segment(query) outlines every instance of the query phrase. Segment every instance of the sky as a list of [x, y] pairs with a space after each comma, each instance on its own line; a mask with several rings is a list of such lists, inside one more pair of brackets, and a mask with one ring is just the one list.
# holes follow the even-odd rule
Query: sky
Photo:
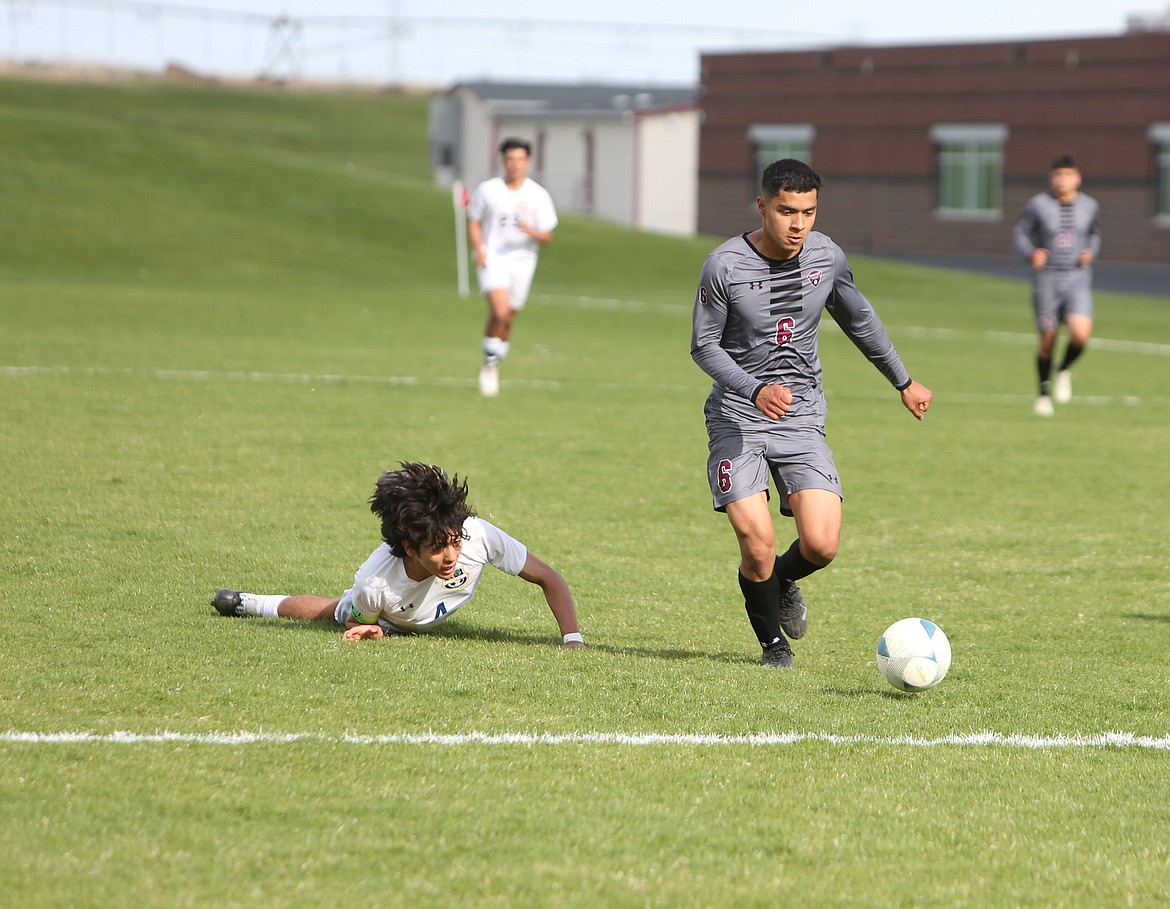
[[467, 0], [85, 0], [0, 0], [0, 62], [102, 64], [156, 72], [173, 63], [209, 76], [441, 87], [469, 80], [618, 83], [685, 86], [698, 83], [700, 54], [744, 50], [791, 50], [852, 45], [926, 44], [1118, 35], [1126, 31], [1131, 16], [1170, 19], [1169, 0], [978, 0], [977, 9], [935, 0], [817, 0], [799, 3], [678, 0], [591, 0], [587, 3], [491, 4]]

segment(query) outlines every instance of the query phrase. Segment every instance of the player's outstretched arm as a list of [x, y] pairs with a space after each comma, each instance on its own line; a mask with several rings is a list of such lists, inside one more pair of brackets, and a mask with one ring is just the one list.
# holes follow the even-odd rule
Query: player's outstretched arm
[[900, 391], [902, 403], [916, 419], [922, 420], [930, 406], [933, 395], [930, 389], [915, 381], [911, 381], [910, 385]]
[[[540, 587], [559, 627], [563, 638], [568, 635], [581, 635], [571, 592], [566, 581], [559, 573], [530, 552], [519, 577]], [[565, 649], [581, 648], [585, 647], [583, 640], [572, 639], [564, 642]]]

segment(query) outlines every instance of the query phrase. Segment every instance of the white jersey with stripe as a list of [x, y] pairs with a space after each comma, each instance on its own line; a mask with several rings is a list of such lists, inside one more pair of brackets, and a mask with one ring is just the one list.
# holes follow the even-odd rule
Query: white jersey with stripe
[[764, 384], [786, 385], [793, 394], [792, 406], [783, 421], [809, 420], [823, 425], [827, 410], [823, 390], [818, 331], [822, 313], [827, 310], [844, 332], [896, 388], [909, 382], [909, 376], [879, 317], [855, 284], [845, 253], [827, 236], [812, 230], [798, 255], [787, 260], [769, 260], [752, 245], [746, 234], [728, 240], [710, 254], [703, 266], [693, 312], [692, 358], [714, 381], [706, 409], [749, 426], [774, 427], [778, 424], [756, 409], [753, 397]]
[[454, 576], [447, 581], [434, 576], [417, 582], [407, 575], [403, 559], [393, 554], [387, 544], [380, 545], [356, 572], [353, 587], [343, 595], [340, 607], [348, 606], [355, 620], [367, 624], [384, 621], [400, 631], [422, 631], [434, 626], [471, 601], [486, 565], [490, 565], [510, 575], [519, 575], [528, 557], [525, 546], [492, 524], [477, 517], [469, 517], [463, 525], [464, 541]]
[[481, 183], [474, 191], [468, 210], [469, 217], [480, 223], [486, 256], [489, 261], [494, 257], [520, 254], [536, 258], [539, 248], [537, 241], [519, 229], [522, 222], [541, 232], [554, 230], [558, 223], [555, 207], [550, 195], [541, 185], [528, 178], [515, 190], [509, 189], [502, 177], [495, 177]]

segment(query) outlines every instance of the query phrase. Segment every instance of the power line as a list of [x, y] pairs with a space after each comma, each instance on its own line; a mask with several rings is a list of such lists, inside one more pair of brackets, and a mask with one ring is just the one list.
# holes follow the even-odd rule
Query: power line
[[[57, 57], [69, 59], [71, 49], [83, 42], [94, 53], [93, 27], [72, 28], [65, 16], [109, 16], [105, 51], [96, 54], [111, 63], [135, 54], [140, 60], [147, 51], [141, 30], [123, 27], [127, 18], [136, 23], [152, 22], [155, 48], [172, 56], [179, 45], [178, 58], [196, 55], [188, 23], [196, 21], [204, 28], [203, 67], [219, 72], [216, 60], [232, 42], [223, 32], [232, 31], [236, 40], [264, 29], [269, 46], [260, 60], [253, 50], [243, 68], [264, 76], [301, 77], [323, 60], [336, 59], [348, 71], [351, 58], [361, 57], [368, 77], [371, 49], [385, 47], [376, 68], [390, 67], [390, 82], [400, 81], [399, 65], [404, 58], [413, 58], [416, 67], [435, 68], [454, 55], [461, 70], [455, 78], [466, 78], [467, 70], [511, 68], [506, 78], [518, 78], [531, 60], [542, 59], [545, 71], [559, 74], [593, 80], [604, 78], [616, 70], [677, 71], [684, 67], [696, 68], [702, 50], [742, 50], [817, 40], [836, 40], [834, 36], [757, 27], [709, 26], [669, 22], [623, 22], [555, 18], [467, 17], [398, 14], [395, 4], [385, 15], [293, 15], [219, 8], [208, 4], [138, 0], [7, 0], [13, 15], [9, 48], [15, 56], [28, 52], [28, 42], [18, 40], [19, 24], [50, 8], [62, 11], [56, 33]], [[42, 15], [41, 43], [51, 43]], [[502, 78], [497, 74], [476, 72], [476, 78]], [[183, 23], [182, 28], [167, 30], [168, 23]], [[495, 48], [493, 55], [469, 52]]]
[[422, 16], [392, 13], [385, 15], [302, 15], [275, 14], [257, 11], [227, 10], [217, 7], [165, 2], [140, 2], [136, 0], [8, 0], [9, 4], [31, 9], [39, 7], [66, 7], [103, 11], [120, 11], [151, 15], [164, 15], [180, 18], [216, 19], [246, 24], [268, 24], [278, 19], [299, 22], [301, 26], [343, 29], [385, 28], [392, 31], [402, 27], [476, 32], [524, 29], [550, 34], [560, 32], [579, 35], [585, 32], [611, 34], [644, 31], [693, 39], [706, 38], [722, 44], [726, 41], [763, 43], [786, 40], [841, 40], [840, 35], [783, 29], [692, 24], [668, 22], [612, 22], [584, 19]]

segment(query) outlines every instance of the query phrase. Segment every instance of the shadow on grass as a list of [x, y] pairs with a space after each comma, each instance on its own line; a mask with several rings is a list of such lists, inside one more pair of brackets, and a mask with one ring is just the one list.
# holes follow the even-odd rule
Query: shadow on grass
[[[474, 628], [443, 624], [434, 630], [420, 634], [388, 635], [382, 640], [391, 640], [397, 637], [476, 641], [546, 647], [560, 645], [555, 635], [486, 628]], [[758, 663], [758, 656], [744, 652], [684, 650], [680, 648], [658, 648], [623, 646], [589, 642], [588, 650], [607, 654], [664, 660], [695, 661], [709, 661], [723, 664]], [[330, 620], [310, 621], [240, 617], [227, 620], [247, 625], [250, 632], [284, 634], [290, 632], [341, 636], [340, 626]]]
[[875, 696], [887, 699], [900, 700], [915, 697], [915, 692], [900, 692], [891, 688], [846, 688], [830, 687], [823, 690], [827, 694], [843, 698], [856, 699], [867, 698]]
[[1154, 622], [1170, 623], [1170, 614], [1156, 614], [1134, 613], [1128, 613], [1123, 616], [1124, 618], [1143, 621]]
[[609, 654], [667, 660], [708, 661], [723, 664], [733, 664], [746, 663], [759, 665], [758, 655], [741, 652], [717, 651], [719, 652], [683, 650], [675, 648], [665, 649], [619, 646], [590, 643], [590, 649]]

